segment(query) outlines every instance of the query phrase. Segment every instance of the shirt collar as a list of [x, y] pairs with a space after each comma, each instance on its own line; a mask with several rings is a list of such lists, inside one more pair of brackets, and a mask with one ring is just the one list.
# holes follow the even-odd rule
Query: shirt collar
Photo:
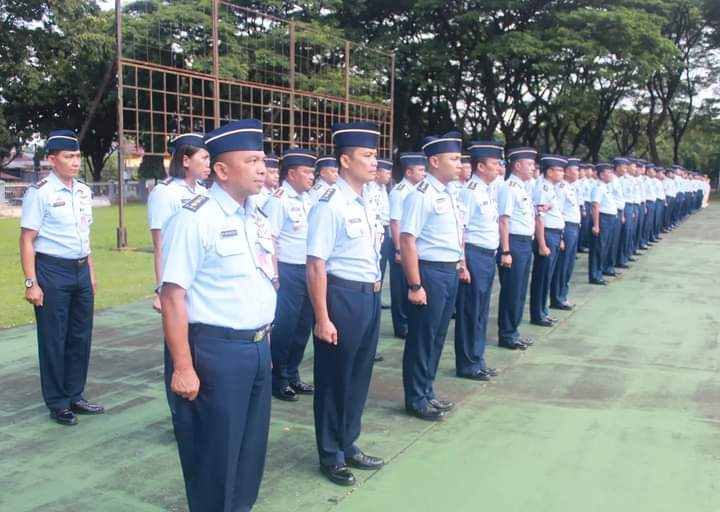
[[477, 187], [479, 187], [485, 190], [489, 189], [489, 184], [485, 183], [477, 174], [473, 173], [470, 179], [469, 179], [467, 183], [473, 182], [477, 182]]
[[289, 197], [295, 198], [296, 197], [300, 198], [301, 194], [298, 194], [295, 190], [287, 181], [283, 181], [282, 187], [285, 191]]
[[429, 184], [433, 186], [436, 190], [440, 192], [447, 191], [449, 190], [449, 183], [448, 185], [444, 185], [436, 178], [431, 174], [427, 172], [425, 179]]
[[[214, 183], [209, 192], [212, 197], [217, 201], [223, 211], [229, 216], [239, 212], [244, 215], [246, 208], [242, 205], [241, 205], [224, 190], [220, 187], [218, 183]], [[251, 202], [248, 198], [245, 203], [249, 206], [253, 206], [255, 202]]]
[[358, 195], [342, 177], [338, 176], [335, 186], [343, 195], [348, 203], [355, 201], [359, 202], [360, 204], [364, 204], [362, 196]]
[[[64, 184], [55, 173], [56, 172], [52, 171], [48, 174], [47, 180], [50, 181], [55, 191], [64, 190], [62, 189], [72, 192], [73, 189], [69, 187]], [[73, 177], [73, 188], [75, 184], [75, 180]]]
[[517, 182], [518, 184], [523, 185], [525, 184], [518, 176], [513, 173], [512, 172], [510, 176], [508, 179], [509, 182], [511, 180]]

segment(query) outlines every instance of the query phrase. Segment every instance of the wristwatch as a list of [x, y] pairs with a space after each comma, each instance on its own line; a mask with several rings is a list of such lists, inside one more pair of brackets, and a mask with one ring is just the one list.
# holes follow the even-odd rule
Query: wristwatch
[[419, 283], [415, 283], [417, 284], [413, 284], [409, 285], [409, 290], [413, 292], [417, 292], [418, 290], [422, 288], [422, 285]]
[[36, 280], [28, 277], [26, 277], [24, 282], [26, 290], [27, 289], [32, 288], [37, 282]]
[[502, 256], [511, 255], [511, 251], [502, 251], [501, 254]]

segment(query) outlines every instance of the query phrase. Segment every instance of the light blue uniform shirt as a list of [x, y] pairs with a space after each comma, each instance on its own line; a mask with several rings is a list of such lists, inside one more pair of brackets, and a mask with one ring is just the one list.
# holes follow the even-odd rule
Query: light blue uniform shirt
[[52, 171], [47, 178], [29, 187], [24, 196], [22, 206], [21, 227], [39, 232], [33, 244], [36, 252], [67, 259], [79, 259], [90, 255], [90, 226], [93, 221], [91, 205], [92, 199], [91, 188], [79, 181], [73, 178], [72, 189], [65, 186]]
[[663, 185], [666, 197], [674, 198], [677, 194], [677, 190], [675, 184], [674, 179], [670, 178], [663, 179]]
[[162, 283], [175, 283], [186, 290], [185, 303], [189, 322], [206, 324], [236, 329], [257, 329], [273, 322], [276, 303], [276, 292], [271, 282], [274, 272], [272, 261], [274, 246], [268, 220], [255, 206], [255, 201], [248, 200], [248, 210], [239, 204], [216, 183], [210, 189], [205, 196], [198, 196], [179, 209], [176, 215], [172, 216], [163, 229], [163, 263]]
[[310, 210], [307, 246], [307, 255], [325, 260], [327, 273], [342, 279], [367, 283], [379, 281], [381, 275], [379, 265], [383, 231], [376, 217], [376, 212], [366, 199], [356, 193], [342, 177], [338, 177], [336, 184], [327, 189], [325, 193]]
[[581, 223], [581, 212], [578, 197], [578, 191], [579, 185], [578, 181], [571, 183], [566, 181], [562, 181], [555, 186], [558, 197], [563, 218], [565, 222], [577, 223]]
[[279, 187], [267, 201], [263, 209], [269, 220], [273, 236], [277, 238], [277, 259], [284, 263], [305, 265], [306, 261], [306, 256], [308, 225], [307, 219], [312, 203], [307, 193], [298, 194], [286, 181]]
[[599, 203], [599, 209], [600, 213], [613, 215], [617, 215], [617, 208], [613, 197], [606, 183], [599, 181], [593, 191], [592, 203]]
[[319, 177], [316, 182], [313, 186], [308, 193], [311, 200], [313, 204], [317, 202], [327, 190], [331, 185], [329, 184], [323, 179]]
[[169, 178], [158, 183], [149, 195], [148, 202], [148, 223], [151, 230], [160, 230], [171, 216], [183, 205], [198, 195], [206, 193], [207, 189], [200, 184], [196, 184], [194, 189], [190, 188], [186, 182], [180, 178]]
[[273, 191], [267, 187], [263, 186], [258, 194], [253, 196], [253, 202], [258, 208], [262, 209], [267, 201], [273, 193]]
[[635, 203], [634, 190], [634, 183], [632, 177], [626, 174], [616, 179], [622, 189], [623, 196], [626, 204], [628, 203], [633, 204]]
[[497, 205], [497, 200], [499, 187], [505, 182], [504, 175], [497, 175], [490, 185], [490, 192], [492, 197]]
[[533, 198], [533, 203], [536, 208], [539, 216], [543, 219], [545, 228], [558, 229], [563, 229], [565, 223], [563, 218], [561, 206], [562, 206], [554, 185], [544, 177], [540, 177], [537, 181]]
[[413, 191], [416, 186], [410, 183], [407, 179], [402, 179], [396, 186], [391, 189], [389, 196], [390, 210], [389, 212], [390, 220], [394, 220], [398, 221], [402, 218], [404, 202], [407, 196]]
[[499, 245], [499, 217], [496, 202], [492, 192], [492, 183], [488, 185], [474, 173], [460, 193], [460, 199], [466, 210], [464, 219], [465, 223], [465, 242], [491, 250], [497, 249]]
[[509, 230], [510, 234], [530, 236], [534, 234], [535, 227], [534, 218], [534, 209], [530, 198], [527, 192], [526, 187], [522, 180], [512, 173], [509, 178], [498, 188], [498, 211], [500, 216], [509, 216]]
[[388, 193], [386, 187], [380, 185], [373, 181], [368, 183], [366, 186], [366, 197], [374, 206], [377, 212], [378, 219], [382, 226], [388, 226], [390, 222], [390, 209]]
[[610, 192], [612, 193], [617, 209], [620, 210], [624, 209], [625, 205], [625, 201], [621, 181], [616, 177], [609, 185]]
[[429, 173], [423, 182], [419, 183], [415, 190], [411, 192], [405, 200], [399, 232], [413, 235], [416, 239], [417, 256], [421, 260], [443, 262], [456, 262], [462, 259], [463, 253], [462, 243], [463, 223], [462, 212], [455, 201], [451, 184], [444, 185]]

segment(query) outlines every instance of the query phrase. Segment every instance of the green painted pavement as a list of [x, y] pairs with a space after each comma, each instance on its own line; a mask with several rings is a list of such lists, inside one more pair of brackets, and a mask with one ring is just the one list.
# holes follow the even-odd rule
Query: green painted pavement
[[[270, 449], [257, 511], [455, 511], [488, 509], [560, 512], [582, 510], [717, 512], [720, 508], [720, 390], [718, 346], [720, 291], [714, 283], [720, 273], [720, 207], [715, 206], [691, 219], [640, 259], [639, 264], [605, 288], [586, 285], [586, 257], [580, 256], [572, 296], [578, 307], [573, 313], [557, 312], [562, 322], [554, 329], [525, 326], [525, 333], [537, 336], [537, 346], [522, 354], [488, 346], [488, 360], [503, 372], [491, 385], [454, 379], [452, 340], [448, 339], [437, 386], [440, 396], [458, 401], [458, 410], [443, 424], [428, 424], [402, 414], [401, 341], [392, 339], [388, 311], [381, 330], [381, 350], [387, 359], [376, 366], [361, 441], [363, 450], [389, 459], [388, 467], [376, 472], [355, 472], [361, 481], [355, 489], [338, 488], [320, 477], [317, 470], [310, 398], [295, 404], [273, 402]], [[39, 396], [34, 328], [30, 326], [0, 331], [0, 511], [185, 511], [181, 474], [162, 385], [162, 347], [159, 318], [145, 301], [97, 313], [88, 397], [108, 406], [107, 415], [82, 419], [79, 426], [67, 429], [49, 422]], [[311, 352], [304, 363], [304, 377], [311, 380]], [[495, 318], [493, 314], [490, 337], [494, 340]]]

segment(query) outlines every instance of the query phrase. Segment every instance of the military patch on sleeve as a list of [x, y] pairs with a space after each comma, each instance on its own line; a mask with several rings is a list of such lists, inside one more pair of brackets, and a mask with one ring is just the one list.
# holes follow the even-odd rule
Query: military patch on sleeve
[[475, 181], [470, 181], [472, 182], [468, 183], [467, 188], [471, 190], [475, 190], [477, 187], [477, 182]]
[[47, 183], [48, 180], [47, 179], [43, 179], [31, 185], [30, 184], [30, 188], [36, 188], [38, 189]]
[[429, 186], [429, 184], [428, 182], [423, 180], [422, 182], [418, 184], [416, 190], [417, 190], [421, 193], [425, 193], [427, 190]]
[[168, 178], [159, 181], [158, 183], [164, 185], [168, 185], [173, 182], [173, 177], [166, 177]]
[[204, 195], [198, 195], [186, 203], [183, 208], [187, 209], [193, 212], [195, 212], [208, 201], [209, 201], [209, 197]]
[[335, 194], [336, 190], [335, 188], [328, 188], [328, 189], [322, 196], [319, 200], [320, 201], [324, 202], [328, 202], [334, 194]]
[[278, 198], [282, 197], [284, 195], [285, 191], [283, 188], [278, 188], [273, 192], [272, 196]]
[[323, 187], [322, 183], [316, 183], [313, 187], [312, 186], [313, 190], [318, 191]]

